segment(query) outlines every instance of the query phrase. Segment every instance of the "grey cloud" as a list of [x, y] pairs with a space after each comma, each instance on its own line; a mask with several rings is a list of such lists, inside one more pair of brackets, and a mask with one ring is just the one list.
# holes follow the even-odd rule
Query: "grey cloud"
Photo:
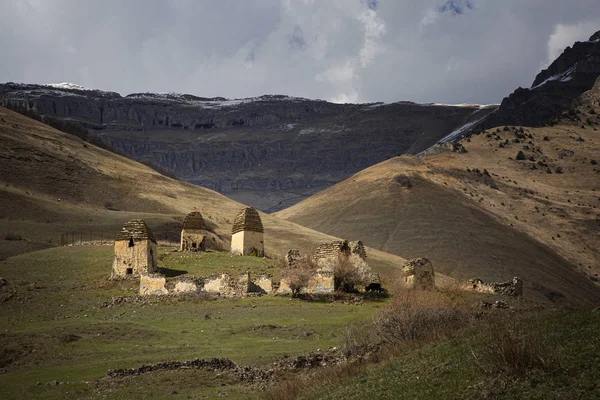
[[558, 1], [426, 0], [420, 2], [383, 0], [219, 0], [131, 0], [127, 1], [55, 0], [0, 0], [0, 55], [0, 80], [32, 83], [71, 82], [90, 87], [127, 93], [145, 91], [176, 91], [204, 96], [245, 97], [266, 94], [283, 94], [339, 101], [406, 101], [455, 103], [468, 102], [497, 103], [518, 86], [529, 86], [537, 72], [569, 41], [585, 39], [600, 27], [600, 11], [593, 0]]

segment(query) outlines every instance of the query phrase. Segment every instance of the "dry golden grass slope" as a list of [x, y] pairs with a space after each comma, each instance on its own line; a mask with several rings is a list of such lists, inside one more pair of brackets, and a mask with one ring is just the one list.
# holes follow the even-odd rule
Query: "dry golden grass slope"
[[[590, 91], [576, 113], [567, 114], [555, 127], [531, 128], [496, 128], [462, 141], [468, 153], [442, 152], [417, 158], [405, 156], [392, 159], [369, 168], [334, 186], [274, 215], [332, 235], [343, 233], [364, 240], [367, 245], [408, 258], [423, 256], [431, 259], [436, 269], [460, 280], [475, 277], [491, 281], [507, 280], [514, 276], [524, 278], [527, 295], [535, 298], [582, 303], [600, 303], [600, 196], [600, 167], [591, 160], [600, 161], [600, 108], [598, 103], [600, 87], [597, 83], [595, 95]], [[406, 188], [394, 180], [400, 174], [409, 175], [412, 187]], [[519, 151], [523, 152], [526, 160], [516, 160]]]
[[[105, 237], [114, 235], [126, 221], [132, 218], [144, 218], [160, 240], [166, 234], [176, 238], [184, 216], [191, 211], [200, 211], [221, 240], [224, 247], [229, 245], [231, 223], [243, 205], [213, 191], [162, 176], [144, 165], [96, 147], [70, 135], [61, 132], [21, 115], [0, 107], [0, 259], [13, 255], [58, 244], [63, 232], [105, 232]], [[307, 251], [319, 244], [334, 238], [288, 221], [265, 214], [261, 214], [265, 228], [265, 242], [267, 254], [280, 257], [292, 247]], [[401, 257], [374, 250], [370, 252], [371, 266], [385, 277], [393, 277], [403, 261]], [[22, 241], [4, 240], [9, 233], [26, 239]]]

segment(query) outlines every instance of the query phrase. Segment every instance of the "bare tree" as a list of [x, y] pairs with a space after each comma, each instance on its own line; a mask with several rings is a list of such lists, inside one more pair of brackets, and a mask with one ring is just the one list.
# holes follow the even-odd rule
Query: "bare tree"
[[311, 256], [305, 256], [298, 260], [291, 266], [287, 267], [282, 273], [282, 277], [288, 281], [292, 293], [292, 297], [297, 297], [302, 289], [307, 288], [310, 278], [316, 273], [316, 264], [314, 260]]

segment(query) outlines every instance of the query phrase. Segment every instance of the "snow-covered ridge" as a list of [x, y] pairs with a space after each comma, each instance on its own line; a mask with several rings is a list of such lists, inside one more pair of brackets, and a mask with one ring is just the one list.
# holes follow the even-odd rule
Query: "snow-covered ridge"
[[153, 93], [133, 93], [126, 96], [126, 98], [131, 98], [151, 101], [155, 100], [166, 101], [177, 103], [186, 103], [190, 105], [197, 106], [204, 108], [217, 108], [230, 107], [257, 102], [274, 101], [322, 101], [320, 100], [312, 100], [299, 97], [286, 96], [282, 95], [264, 95], [256, 97], [236, 99], [228, 99], [220, 97], [212, 98], [203, 98], [188, 94], [183, 94], [171, 92]]
[[93, 90], [80, 85], [68, 82], [64, 82], [60, 83], [53, 83], [42, 85], [60, 89], [64, 89], [83, 90], [88, 91]]
[[427, 103], [434, 106], [460, 107], [465, 108], [475, 108], [484, 109], [488, 108], [497, 107], [500, 105], [498, 104], [488, 104], [466, 103], [454, 104], [436, 103]]
[[577, 65], [575, 65], [563, 72], [552, 76], [535, 86], [531, 87], [531, 91], [532, 90], [536, 89], [544, 85], [549, 82], [554, 81], [567, 82], [571, 80], [572, 78], [572, 73], [575, 72], [576, 68]]

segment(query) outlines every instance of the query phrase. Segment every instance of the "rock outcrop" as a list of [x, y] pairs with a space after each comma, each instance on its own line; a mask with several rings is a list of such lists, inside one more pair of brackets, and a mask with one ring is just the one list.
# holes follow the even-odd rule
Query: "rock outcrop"
[[530, 88], [519, 88], [503, 100], [499, 108], [483, 120], [476, 128], [488, 128], [505, 125], [541, 126], [564, 111], [576, 105], [578, 97], [593, 87], [596, 80], [600, 75], [600, 30], [584, 42], [577, 42], [571, 47], [567, 47], [564, 51], [549, 67], [538, 74]]

